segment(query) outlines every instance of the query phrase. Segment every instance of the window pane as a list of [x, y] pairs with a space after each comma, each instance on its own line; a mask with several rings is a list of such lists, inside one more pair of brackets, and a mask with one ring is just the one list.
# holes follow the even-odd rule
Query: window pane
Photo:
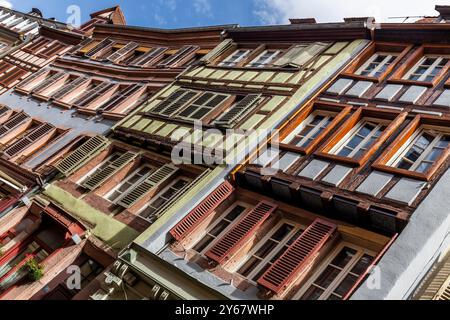
[[269, 239], [267, 242], [262, 245], [262, 247], [254, 254], [258, 257], [264, 259], [278, 244], [272, 240]]
[[336, 256], [336, 258], [332, 261], [331, 265], [332, 264], [343, 269], [353, 257], [356, 253], [357, 251], [353, 249], [346, 247]]
[[344, 279], [336, 289], [334, 292], [335, 293], [343, 297], [347, 294], [357, 281], [358, 279], [356, 276], [349, 274]]
[[334, 281], [341, 271], [341, 270], [331, 266], [328, 266], [325, 270], [318, 278], [315, 282], [318, 285], [324, 288], [328, 288], [333, 281]]
[[200, 252], [204, 251], [204, 249], [215, 239], [207, 234], [203, 239], [199, 241], [195, 247], [193, 249], [198, 252], [200, 253]]
[[323, 294], [323, 290], [318, 288], [314, 286], [311, 286], [307, 291], [301, 298], [301, 300], [318, 300], [321, 296]]
[[284, 239], [293, 229], [293, 226], [292, 226], [288, 224], [285, 224], [279, 228], [274, 234], [271, 238], [275, 240], [280, 241]]
[[209, 232], [211, 235], [218, 236], [221, 232], [227, 228], [230, 223], [227, 221], [226, 220], [222, 220]]
[[364, 272], [365, 272], [373, 260], [373, 257], [370, 256], [366, 254], [361, 258], [353, 268], [351, 271], [353, 273], [360, 275]]
[[242, 206], [237, 205], [226, 215], [225, 219], [229, 220], [230, 221], [234, 221], [246, 208]]
[[251, 257], [238, 271], [238, 273], [245, 277], [247, 277], [260, 263], [262, 261], [254, 257]]

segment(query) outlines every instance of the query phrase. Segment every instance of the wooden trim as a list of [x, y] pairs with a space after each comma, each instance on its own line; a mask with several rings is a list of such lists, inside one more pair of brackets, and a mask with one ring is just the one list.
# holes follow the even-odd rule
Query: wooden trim
[[[357, 80], [379, 82], [383, 81], [392, 71], [400, 62], [406, 55], [414, 46], [412, 45], [396, 43], [378, 42], [373, 42], [370, 46], [357, 57], [343, 73], [343, 76]], [[357, 75], [354, 73], [370, 58], [378, 51], [383, 51], [392, 52], [398, 54], [396, 58], [386, 70], [378, 77], [372, 77]]]
[[[379, 108], [365, 107], [359, 109], [342, 125], [340, 130], [332, 137], [328, 140], [324, 146], [315, 153], [316, 156], [322, 158], [338, 162], [341, 162], [352, 166], [359, 167], [363, 166], [403, 122], [407, 116], [407, 112], [403, 112], [386, 110], [381, 111]], [[331, 149], [338, 143], [365, 117], [371, 117], [385, 120], [387, 119], [392, 121], [377, 140], [364, 155], [357, 159], [330, 154]]]
[[436, 172], [444, 163], [450, 154], [450, 145], [436, 161], [434, 165], [425, 173], [420, 173], [403, 169], [396, 168], [391, 166], [388, 166], [387, 163], [405, 144], [421, 125], [427, 124], [432, 125], [450, 127], [450, 119], [443, 119], [439, 117], [422, 115], [417, 115], [386, 150], [382, 154], [374, 163], [372, 167], [378, 170], [393, 174], [408, 177], [414, 179], [426, 181], [430, 181]]
[[439, 72], [431, 82], [408, 80], [402, 79], [407, 73], [420, 59], [427, 54], [443, 54], [450, 55], [450, 46], [434, 45], [429, 44], [427, 45], [423, 45], [417, 48], [406, 60], [388, 80], [388, 83], [423, 86], [432, 87], [436, 86], [443, 78], [446, 74], [450, 68], [450, 61], [445, 65], [443, 69]]
[[291, 151], [307, 155], [311, 154], [322, 141], [352, 110], [352, 106], [343, 104], [328, 102], [316, 101], [305, 109], [285, 127], [281, 131], [279, 140], [282, 141], [288, 136], [306, 119], [315, 111], [329, 111], [337, 113], [333, 120], [326, 129], [323, 130], [306, 148], [298, 147], [289, 144], [279, 143], [281, 148], [287, 151]]

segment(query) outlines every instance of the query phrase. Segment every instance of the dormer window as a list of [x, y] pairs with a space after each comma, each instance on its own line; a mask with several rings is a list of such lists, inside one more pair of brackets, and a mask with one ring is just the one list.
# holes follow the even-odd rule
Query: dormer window
[[219, 64], [219, 66], [232, 67], [236, 66], [238, 63], [247, 58], [250, 53], [250, 50], [246, 49], [239, 49], [237, 50], [227, 58]]
[[258, 68], [262, 68], [270, 64], [280, 55], [281, 51], [277, 50], [266, 50], [262, 53], [255, 59], [247, 65], [247, 67]]

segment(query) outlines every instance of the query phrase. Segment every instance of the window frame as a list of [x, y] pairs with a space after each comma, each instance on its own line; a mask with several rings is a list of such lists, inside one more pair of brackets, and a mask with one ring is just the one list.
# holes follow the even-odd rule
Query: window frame
[[[249, 48], [242, 48], [236, 47], [228, 56], [227, 54], [226, 58], [220, 61], [217, 66], [222, 67], [226, 67], [230, 68], [237, 67], [241, 64], [245, 62], [251, 54], [253, 49]], [[238, 52], [240, 51], [241, 51], [245, 52], [239, 57], [237, 61], [235, 60], [233, 63], [233, 65], [229, 65], [230, 62], [231, 64], [232, 58]]]
[[[398, 43], [376, 42], [373, 42], [357, 57], [343, 73], [343, 76], [357, 80], [366, 80], [374, 82], [380, 82], [384, 80], [394, 69], [410, 51], [414, 46], [410, 44]], [[367, 63], [370, 58], [378, 52], [382, 52], [389, 53], [396, 57], [384, 72], [377, 77], [371, 76], [366, 76], [355, 74], [363, 65]]]
[[[363, 107], [358, 109], [349, 117], [335, 134], [327, 140], [323, 146], [318, 151], [314, 152], [317, 157], [332, 161], [339, 162], [355, 167], [359, 167], [363, 166], [404, 121], [408, 113], [395, 110], [380, 110], [380, 108], [372, 107]], [[385, 122], [389, 121], [386, 128], [371, 146], [367, 150], [363, 155], [358, 158], [354, 158], [341, 156], [332, 153], [336, 145], [342, 142], [355, 128], [363, 118], [379, 119], [381, 122]]]
[[[234, 227], [234, 226], [240, 222], [242, 217], [254, 208], [255, 205], [252, 205], [241, 200], [237, 200], [228, 207], [224, 211], [215, 221], [215, 222], [210, 224], [201, 234], [198, 234], [196, 238], [190, 243], [189, 249], [203, 256], [210, 248], [214, 246], [217, 241], [220, 241], [221, 237]], [[194, 248], [220, 223], [236, 206], [240, 206], [245, 208], [235, 220], [233, 221], [217, 236], [200, 252], [196, 251]]]
[[[155, 167], [147, 163], [142, 163], [130, 174], [128, 175], [126, 179], [114, 187], [103, 195], [103, 198], [107, 201], [114, 204], [125, 194], [123, 193], [129, 192], [129, 190], [133, 189], [140, 183], [141, 183], [153, 173], [155, 172]], [[113, 194], [115, 192], [120, 188], [126, 183], [141, 170], [145, 168], [150, 168], [151, 170], [145, 175], [144, 175], [138, 180], [130, 186], [130, 188], [123, 192], [114, 200], [110, 200], [110, 198]]]
[[[187, 121], [200, 121], [204, 123], [210, 123], [210, 119], [214, 118], [214, 114], [225, 108], [236, 99], [236, 95], [233, 95], [228, 93], [224, 93], [206, 90], [207, 91], [197, 91], [197, 95], [188, 102], [181, 106], [177, 112], [172, 115], [175, 117]], [[202, 109], [207, 109], [206, 104], [214, 100], [219, 96], [225, 96], [221, 103], [214, 107], [211, 107], [210, 110], [199, 119], [194, 119], [191, 117]], [[197, 110], [190, 113], [190, 116], [181, 116], [181, 112], [182, 113], [194, 105], [194, 103], [204, 95], [209, 93], [213, 95], [210, 98], [200, 106], [196, 105]]]
[[443, 165], [450, 154], [450, 146], [446, 149], [426, 173], [421, 173], [404, 169], [393, 167], [387, 164], [395, 157], [402, 152], [402, 149], [406, 148], [410, 143], [408, 142], [421, 127], [425, 125], [444, 128], [450, 128], [450, 120], [441, 118], [436, 116], [424, 115], [417, 115], [401, 133], [397, 137], [393, 142], [380, 156], [372, 165], [374, 169], [393, 174], [423, 181], [430, 181], [439, 169]]
[[420, 86], [433, 87], [437, 85], [443, 78], [448, 72], [450, 68], [450, 60], [447, 62], [440, 72], [436, 74], [436, 75], [432, 81], [422, 81], [403, 79], [412, 69], [416, 67], [421, 60], [428, 55], [432, 55], [449, 56], [450, 59], [450, 46], [440, 45], [427, 44], [419, 47], [414, 50], [411, 54], [404, 62], [391, 76], [387, 81], [389, 83], [409, 85], [415, 85]]
[[343, 281], [347, 277], [360, 259], [365, 255], [372, 256], [373, 260], [372, 261], [376, 260], [377, 256], [376, 252], [370, 250], [361, 246], [352, 243], [347, 241], [341, 241], [327, 256], [325, 260], [320, 265], [312, 275], [308, 277], [308, 281], [296, 292], [292, 299], [293, 300], [299, 300], [314, 284], [325, 270], [330, 266], [332, 261], [340, 254], [343, 249], [347, 247], [357, 251], [357, 252], [347, 264], [339, 273], [339, 274], [324, 291], [318, 300], [324, 300], [328, 299]]
[[[265, 236], [250, 250], [246, 256], [242, 258], [242, 263], [238, 264], [234, 269], [233, 272], [237, 274], [251, 283], [257, 286], [257, 281], [253, 280], [254, 277], [260, 273], [263, 268], [269, 263], [271, 263], [271, 261], [284, 247], [288, 246], [289, 241], [300, 231], [302, 231], [298, 238], [308, 227], [292, 220], [288, 219], [283, 219], [275, 224]], [[278, 241], [278, 243], [265, 258], [261, 260], [257, 267], [250, 272], [246, 277], [238, 272], [250, 259], [254, 257], [257, 252], [264, 246], [281, 227], [286, 224], [293, 226], [293, 228], [286, 236], [282, 241]]]
[[[302, 111], [283, 127], [281, 129], [279, 145], [280, 149], [286, 151], [290, 151], [295, 153], [299, 153], [303, 155], [307, 155], [311, 154], [330, 132], [335, 129], [338, 124], [351, 112], [353, 106], [330, 102], [317, 101]], [[327, 127], [306, 147], [301, 147], [295, 146], [290, 143], [283, 142], [315, 112], [335, 113], [334, 118]]]
[[[271, 65], [272, 65], [272, 62], [276, 61], [281, 55], [283, 50], [266, 48], [264, 50], [253, 59], [245, 64], [245, 67], [250, 68], [262, 69], [266, 68]], [[269, 57], [265, 59], [263, 63], [258, 63], [257, 67], [252, 64], [254, 64], [268, 52], [271, 52], [269, 51], [273, 51], [273, 52]]]

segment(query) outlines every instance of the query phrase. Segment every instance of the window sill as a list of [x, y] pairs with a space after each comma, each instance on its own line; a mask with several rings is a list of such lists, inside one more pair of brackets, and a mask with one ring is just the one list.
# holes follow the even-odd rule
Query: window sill
[[387, 83], [392, 84], [410, 85], [415, 86], [419, 86], [434, 87], [438, 82], [439, 84], [440, 79], [433, 80], [432, 82], [419, 81], [400, 79], [393, 78], [387, 80]]
[[433, 168], [426, 173], [426, 174], [393, 167], [378, 163], [376, 163], [372, 165], [373, 169], [400, 176], [417, 180], [426, 181], [426, 182], [430, 181], [432, 176], [436, 172], [437, 168]]
[[361, 167], [364, 163], [364, 156], [361, 158], [357, 159], [346, 157], [341, 156], [324, 152], [316, 152], [315, 155], [319, 158], [325, 159], [326, 160], [330, 160], [334, 162], [339, 162], [343, 164], [349, 165], [353, 167]]

